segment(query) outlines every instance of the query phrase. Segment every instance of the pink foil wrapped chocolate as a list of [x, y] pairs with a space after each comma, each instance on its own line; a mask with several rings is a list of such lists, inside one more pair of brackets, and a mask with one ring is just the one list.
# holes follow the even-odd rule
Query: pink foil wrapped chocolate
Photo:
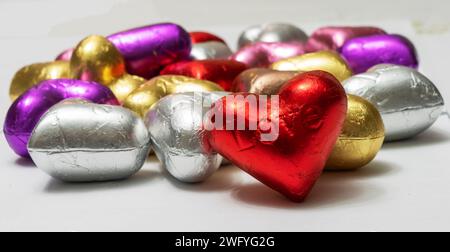
[[271, 43], [259, 42], [257, 43], [251, 44], [241, 49], [232, 56], [231, 59], [241, 62], [245, 64], [251, 68], [263, 67], [267, 67], [276, 62], [284, 59], [301, 55], [305, 54], [305, 48], [303, 43]]
[[325, 50], [338, 50], [349, 40], [355, 38], [375, 35], [379, 35], [386, 34], [385, 30], [375, 27], [348, 27], [350, 26], [336, 27], [333, 26], [329, 27], [324, 27], [319, 29], [315, 31], [311, 37], [310, 37], [306, 46], [306, 50], [309, 52], [313, 52]]
[[57, 56], [55, 60], [58, 61], [70, 61], [72, 57], [74, 50], [74, 48], [69, 48], [71, 49], [68, 49], [63, 52], [59, 55]]

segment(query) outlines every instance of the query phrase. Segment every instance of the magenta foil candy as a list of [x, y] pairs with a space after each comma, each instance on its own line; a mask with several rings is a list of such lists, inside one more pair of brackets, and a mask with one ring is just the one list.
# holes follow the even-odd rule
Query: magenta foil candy
[[349, 40], [354, 38], [386, 34], [385, 30], [375, 27], [324, 27], [315, 31], [311, 37], [310, 37], [306, 46], [306, 50], [309, 52], [313, 52], [325, 50], [338, 50]]
[[[181, 27], [175, 24], [169, 23], [163, 23], [132, 29], [114, 34], [107, 37], [117, 48], [126, 60], [128, 73], [149, 79], [158, 75], [159, 71], [168, 65], [184, 60], [189, 60], [190, 53], [192, 47], [190, 34]], [[70, 60], [74, 49], [69, 49], [58, 55], [57, 60]]]
[[59, 55], [57, 57], [55, 60], [58, 61], [70, 61], [72, 57], [74, 50], [74, 48], [70, 48], [72, 49], [67, 49], [67, 50], [63, 52]]
[[128, 72], [133, 75], [137, 75], [147, 79], [156, 76], [163, 67], [181, 60], [188, 60], [191, 52], [191, 38], [188, 32], [178, 25], [170, 23], [158, 24], [133, 29], [115, 34], [107, 37], [119, 50], [126, 60]]
[[267, 67], [276, 62], [284, 59], [301, 55], [305, 54], [305, 49], [304, 44], [300, 43], [271, 43], [259, 42], [247, 46], [241, 49], [232, 56], [231, 59], [241, 62], [245, 64], [251, 68]]
[[27, 146], [29, 139], [34, 128], [44, 113], [48, 111], [51, 107], [64, 100], [70, 98], [80, 98], [88, 100], [94, 103], [113, 105], [119, 105], [118, 101], [110, 89], [102, 85], [92, 82], [88, 82], [76, 80], [71, 80], [62, 79], [58, 80], [53, 80], [45, 81], [27, 91], [14, 102], [8, 111], [4, 127], [4, 134], [11, 148], [19, 155], [23, 157], [29, 157]]
[[390, 64], [406, 66], [413, 68], [417, 68], [419, 64], [416, 50], [413, 44], [405, 37], [398, 35], [377, 35], [375, 36], [363, 37], [350, 40], [346, 42], [340, 51], [342, 55], [347, 61], [355, 74], [364, 73], [372, 67], [381, 64]]

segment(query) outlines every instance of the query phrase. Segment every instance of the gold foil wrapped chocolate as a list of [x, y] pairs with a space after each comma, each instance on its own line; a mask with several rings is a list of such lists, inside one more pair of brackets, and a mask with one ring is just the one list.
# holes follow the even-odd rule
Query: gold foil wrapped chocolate
[[376, 156], [380, 150], [383, 144], [385, 136], [385, 131], [383, 121], [379, 112], [376, 107], [366, 100], [358, 96], [348, 95], [348, 111], [343, 130], [334, 148], [333, 152], [328, 161], [327, 166], [327, 170], [335, 170], [339, 171], [346, 170], [353, 170], [363, 167], [371, 162]]
[[275, 63], [271, 67], [271, 69], [282, 71], [305, 71], [303, 72], [311, 71], [320, 70], [328, 72], [332, 74], [341, 82], [351, 77], [353, 73], [351, 69], [347, 63], [337, 52], [329, 51], [321, 51], [319, 52], [311, 53], [300, 56], [294, 57], [279, 61]]
[[70, 78], [70, 63], [63, 61], [54, 61], [56, 62], [43, 63], [39, 63], [26, 66], [19, 70], [15, 75], [12, 80], [9, 93], [11, 100], [15, 100], [27, 90], [45, 80], [58, 79]]
[[121, 77], [126, 73], [125, 62], [123, 57], [114, 45], [104, 37], [94, 35], [88, 37], [79, 43], [74, 52], [71, 59], [70, 63], [72, 78], [88, 81], [93, 81], [108, 86]]
[[142, 117], [144, 117], [150, 108], [162, 98], [171, 94], [189, 92], [202, 92], [223, 91], [223, 89], [218, 85], [212, 82], [183, 76], [173, 75], [162, 76], [156, 77], [145, 83], [129, 95], [124, 102], [124, 107], [131, 109]]
[[121, 77], [108, 86], [117, 98], [121, 104], [122, 103], [123, 103], [128, 96], [135, 90], [138, 88], [148, 80], [141, 78], [142, 77], [126, 74]]

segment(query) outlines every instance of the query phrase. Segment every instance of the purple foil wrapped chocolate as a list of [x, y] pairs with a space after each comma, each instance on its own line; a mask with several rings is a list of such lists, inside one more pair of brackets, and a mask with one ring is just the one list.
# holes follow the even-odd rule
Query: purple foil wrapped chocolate
[[251, 44], [241, 49], [232, 56], [231, 59], [244, 63], [251, 68], [263, 67], [267, 67], [276, 62], [284, 59], [301, 55], [305, 54], [304, 44], [300, 43], [282, 43], [284, 42], [276, 43], [271, 43], [259, 42], [257, 43]]
[[118, 49], [126, 60], [128, 73], [149, 79], [157, 75], [163, 67], [182, 60], [188, 60], [190, 55], [192, 45], [189, 33], [179, 26], [175, 24], [167, 23], [162, 23], [133, 29], [117, 33], [107, 37]]
[[399, 35], [377, 35], [375, 36], [363, 37], [350, 40], [344, 44], [340, 51], [342, 55], [348, 62], [355, 74], [364, 73], [372, 67], [381, 64], [390, 64], [406, 66], [413, 68], [417, 68], [419, 64], [418, 59], [417, 52], [411, 41], [404, 37]]
[[[149, 79], [158, 75], [159, 71], [168, 65], [184, 60], [189, 60], [192, 47], [191, 38], [188, 32], [178, 25], [169, 23], [162, 23], [133, 29], [121, 32], [108, 36], [108, 40], [112, 42], [124, 57], [127, 65], [127, 70], [129, 74], [136, 75], [146, 79]], [[72, 48], [61, 53], [56, 60], [61, 60], [70, 61], [74, 49]]]
[[324, 27], [319, 29], [315, 31], [308, 41], [306, 45], [306, 50], [309, 52], [313, 52], [325, 50], [338, 50], [349, 40], [354, 38], [386, 34], [385, 30], [375, 27], [347, 27]]
[[11, 148], [19, 155], [23, 157], [29, 157], [27, 146], [29, 139], [34, 128], [44, 114], [53, 106], [66, 99], [73, 98], [79, 98], [88, 100], [94, 103], [113, 105], [119, 105], [118, 101], [112, 92], [105, 86], [92, 82], [88, 82], [76, 80], [58, 79], [60, 80], [51, 80], [45, 81], [29, 90], [22, 95], [13, 103], [8, 112], [4, 126], [4, 134]]

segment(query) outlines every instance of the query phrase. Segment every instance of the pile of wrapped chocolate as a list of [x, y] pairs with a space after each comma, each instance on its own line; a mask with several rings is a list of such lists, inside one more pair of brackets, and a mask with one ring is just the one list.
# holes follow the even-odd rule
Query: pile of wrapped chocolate
[[443, 112], [444, 101], [436, 86], [418, 70], [419, 64], [416, 48], [408, 38], [374, 27], [323, 27], [309, 35], [294, 25], [276, 23], [253, 26], [241, 33], [235, 53], [219, 35], [206, 32], [188, 32], [178, 24], [162, 23], [128, 30], [105, 37], [96, 35], [84, 38], [79, 44], [61, 54], [53, 62], [32, 64], [21, 69], [14, 76], [10, 89], [11, 104], [4, 126], [5, 137], [12, 149], [22, 158], [31, 158], [38, 168], [56, 179], [68, 182], [98, 182], [127, 179], [140, 171], [150, 155], [156, 155], [167, 174], [184, 183], [199, 183], [208, 179], [222, 166], [232, 164], [293, 201], [300, 202], [304, 200], [324, 171], [344, 171], [362, 168], [374, 160], [385, 142], [409, 140], [431, 127]]

